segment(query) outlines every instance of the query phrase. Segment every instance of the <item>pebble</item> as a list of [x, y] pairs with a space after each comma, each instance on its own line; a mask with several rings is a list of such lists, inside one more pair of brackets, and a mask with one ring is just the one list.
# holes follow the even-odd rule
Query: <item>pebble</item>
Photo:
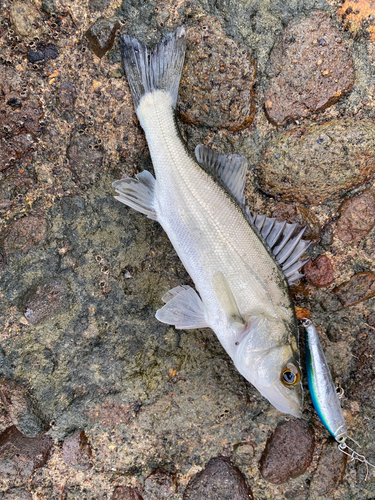
[[126, 486], [117, 486], [114, 491], [112, 496], [112, 500], [143, 500], [142, 496], [140, 495], [136, 489]]
[[172, 498], [174, 498], [177, 488], [177, 482], [175, 474], [168, 473], [163, 471], [157, 468], [151, 475], [146, 478], [144, 486], [143, 496], [144, 500], [162, 500]]
[[282, 484], [291, 479], [299, 476], [304, 473], [312, 461], [315, 444], [314, 432], [311, 426], [299, 419], [285, 422], [278, 427], [267, 441], [266, 446], [260, 461], [260, 471], [263, 477], [268, 481], [274, 484]]
[[92, 456], [92, 450], [84, 431], [76, 431], [71, 437], [70, 437], [64, 441], [63, 446], [63, 460], [66, 464], [71, 465], [78, 469], [83, 470], [89, 470], [92, 466], [90, 460]]
[[35, 436], [47, 430], [47, 425], [43, 421], [35, 404], [23, 386], [12, 381], [8, 381], [5, 379], [0, 380], [0, 397], [10, 418], [19, 431], [28, 436]]
[[13, 25], [14, 29], [19, 36], [23, 38], [26, 37], [33, 37], [40, 36], [42, 33], [41, 25], [42, 21], [40, 14], [33, 1], [17, 0], [12, 2], [10, 10], [10, 18]]
[[29, 50], [27, 57], [29, 62], [33, 64], [42, 61], [51, 59], [55, 59], [59, 57], [59, 53], [56, 47], [52, 44], [48, 44], [44, 45], [40, 45], [34, 50]]
[[31, 248], [43, 242], [46, 237], [47, 228], [45, 218], [34, 216], [28, 216], [17, 220], [11, 225], [4, 242], [4, 249], [7, 256], [9, 257], [19, 252], [25, 254], [31, 250]]
[[304, 265], [302, 271], [305, 275], [306, 281], [312, 285], [318, 288], [323, 288], [328, 286], [333, 283], [334, 279], [334, 274], [332, 265], [331, 261], [328, 257], [324, 255], [319, 255], [314, 261], [310, 260]]
[[338, 198], [342, 193], [362, 184], [372, 177], [375, 171], [375, 125], [373, 121], [366, 119], [346, 118], [319, 124], [314, 124], [304, 127], [296, 127], [289, 131], [271, 139], [263, 153], [263, 158], [257, 169], [259, 177], [259, 184], [263, 191], [282, 200], [297, 203], [306, 203], [314, 205]]
[[337, 443], [334, 439], [329, 439], [324, 446], [320, 456], [317, 468], [314, 473], [310, 488], [311, 492], [318, 496], [322, 496], [329, 495], [335, 491], [341, 483], [343, 479], [346, 467], [347, 460], [347, 456], [338, 449]]
[[349, 92], [354, 83], [354, 69], [352, 59], [341, 40], [340, 32], [334, 27], [328, 15], [320, 11], [313, 11], [310, 16], [294, 20], [286, 27], [280, 39], [271, 52], [269, 69], [270, 79], [269, 89], [265, 93], [265, 107], [267, 115], [271, 122], [277, 125], [283, 125], [290, 121], [309, 116], [332, 105]]
[[52, 439], [46, 435], [35, 437], [27, 437], [20, 433], [16, 427], [13, 426], [6, 429], [0, 436], [0, 476], [5, 478], [18, 477], [25, 479], [29, 478], [37, 468], [43, 467], [50, 456], [53, 445]]
[[186, 488], [183, 496], [183, 500], [246, 500], [253, 499], [252, 492], [247, 484], [243, 475], [239, 469], [231, 463], [230, 459], [220, 456], [211, 459], [206, 466], [204, 470], [191, 479]]
[[39, 285], [31, 294], [25, 302], [24, 311], [24, 315], [28, 322], [34, 325], [36, 325], [52, 315], [57, 313], [64, 304], [66, 296], [65, 284], [63, 282], [55, 280], [56, 281], [50, 281]]
[[285, 220], [289, 223], [297, 223], [302, 227], [300, 228], [306, 227], [305, 231], [303, 235], [303, 239], [310, 240], [316, 240], [319, 238], [321, 230], [320, 224], [314, 213], [308, 209], [302, 206], [279, 203], [276, 207], [273, 208], [273, 215], [279, 222]]
[[231, 131], [238, 131], [246, 128], [252, 123], [255, 115], [255, 108], [253, 88], [256, 71], [255, 63], [246, 50], [245, 46], [240, 46], [233, 40], [226, 36], [218, 20], [212, 17], [207, 17], [197, 25], [187, 30], [188, 44], [179, 92], [178, 109], [182, 118], [186, 123], [215, 128], [227, 128]]
[[374, 296], [375, 296], [375, 274], [371, 272], [362, 272], [352, 276], [349, 281], [342, 284], [334, 288], [333, 291], [336, 295], [344, 308], [351, 306]]
[[116, 32], [120, 25], [118, 21], [114, 19], [98, 19], [87, 31], [85, 35], [88, 39], [90, 43], [90, 47], [94, 54], [101, 58], [111, 49], [114, 43]]
[[375, 193], [372, 189], [368, 189], [358, 196], [348, 199], [340, 206], [339, 211], [341, 216], [337, 224], [337, 237], [346, 243], [352, 243], [360, 240], [366, 236], [371, 231], [375, 225]]

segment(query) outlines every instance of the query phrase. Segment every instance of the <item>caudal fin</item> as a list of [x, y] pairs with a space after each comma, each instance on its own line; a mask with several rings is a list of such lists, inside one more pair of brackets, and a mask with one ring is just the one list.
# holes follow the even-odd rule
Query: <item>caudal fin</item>
[[168, 34], [151, 52], [147, 47], [135, 37], [124, 35], [120, 36], [120, 41], [122, 57], [125, 70], [132, 94], [136, 111], [143, 96], [156, 90], [163, 90], [172, 95], [173, 101], [173, 107], [175, 107], [177, 99], [179, 83], [183, 66], [186, 46], [186, 35], [184, 27], [179, 27], [175, 32]]

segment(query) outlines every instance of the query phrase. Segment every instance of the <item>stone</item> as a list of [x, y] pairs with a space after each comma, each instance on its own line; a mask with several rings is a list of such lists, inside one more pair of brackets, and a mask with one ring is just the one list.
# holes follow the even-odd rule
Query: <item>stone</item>
[[2, 379], [0, 382], [0, 397], [12, 422], [20, 432], [27, 436], [35, 436], [47, 430], [47, 426], [41, 417], [37, 407], [26, 390], [23, 386], [15, 382]]
[[42, 30], [40, 26], [42, 21], [40, 14], [33, 1], [17, 0], [11, 3], [10, 16], [15, 32], [21, 37], [34, 37], [42, 35]]
[[183, 500], [246, 500], [253, 499], [252, 492], [247, 484], [243, 475], [239, 469], [231, 463], [228, 458], [219, 456], [211, 459], [203, 470], [191, 479], [186, 488], [183, 496]]
[[143, 495], [144, 500], [162, 500], [166, 499], [173, 498], [176, 492], [177, 488], [177, 482], [175, 474], [168, 473], [163, 471], [157, 468], [151, 475], [146, 478], [144, 486]]
[[93, 466], [90, 462], [92, 455], [92, 450], [84, 431], [76, 431], [71, 437], [70, 437], [64, 441], [63, 446], [63, 460], [66, 464], [71, 465], [78, 469], [85, 470], [89, 469]]
[[33, 64], [42, 61], [50, 59], [54, 59], [58, 58], [59, 54], [58, 50], [54, 45], [50, 44], [42, 45], [37, 46], [36, 50], [29, 50], [27, 57], [29, 62]]
[[342, 193], [361, 185], [371, 178], [375, 171], [375, 125], [370, 119], [358, 120], [354, 118], [346, 118], [319, 124], [314, 124], [304, 127], [296, 127], [289, 131], [270, 139], [263, 153], [263, 158], [257, 169], [261, 189], [268, 194], [285, 201], [296, 203], [306, 203], [314, 205], [338, 198]]
[[23, 489], [19, 488], [15, 488], [4, 492], [4, 497], [3, 495], [2, 500], [32, 500], [32, 496], [31, 493]]
[[286, 221], [289, 223], [298, 223], [302, 228], [306, 227], [305, 231], [303, 235], [303, 239], [310, 240], [316, 240], [319, 238], [321, 230], [320, 224], [314, 213], [310, 210], [302, 206], [279, 203], [273, 209], [273, 217], [276, 217], [277, 221]]
[[101, 11], [107, 8], [110, 0], [89, 0], [88, 5], [90, 10], [93, 11]]
[[94, 181], [100, 170], [104, 156], [103, 149], [93, 135], [82, 133], [78, 132], [73, 135], [67, 150], [67, 156], [69, 160], [69, 164], [70, 168], [79, 179], [82, 184], [87, 185]]
[[314, 429], [302, 420], [291, 420], [279, 425], [269, 439], [268, 439], [260, 461], [260, 472], [265, 479], [274, 484], [282, 484], [292, 478], [296, 478], [305, 472], [312, 460], [315, 446]]
[[328, 15], [320, 11], [314, 11], [307, 17], [293, 20], [286, 28], [271, 52], [269, 72], [270, 78], [270, 84], [268, 89], [265, 93], [265, 105], [266, 113], [270, 121], [277, 125], [283, 125], [290, 121], [305, 117], [329, 107], [350, 91], [354, 83], [354, 69], [351, 57], [342, 41], [339, 31], [334, 27]]
[[329, 495], [335, 491], [341, 483], [343, 479], [346, 467], [347, 460], [347, 456], [338, 449], [337, 442], [330, 438], [325, 444], [320, 455], [318, 465], [313, 477], [310, 488], [312, 493], [319, 496]]
[[333, 283], [334, 279], [333, 267], [331, 261], [328, 257], [324, 255], [319, 255], [314, 261], [310, 260], [303, 266], [302, 271], [305, 275], [306, 281], [312, 285], [318, 288], [323, 288], [328, 286]]
[[344, 308], [351, 306], [374, 296], [375, 296], [375, 274], [371, 272], [361, 272], [352, 276], [349, 281], [342, 284], [334, 288], [333, 291], [336, 295]]
[[46, 435], [35, 437], [27, 437], [20, 433], [16, 427], [13, 426], [6, 429], [0, 436], [0, 476], [6, 478], [19, 477], [23, 479], [29, 478], [37, 468], [43, 467], [49, 458], [52, 451], [53, 443], [52, 438]]
[[348, 385], [345, 389], [346, 396], [351, 401], [358, 401], [363, 408], [370, 407], [373, 414], [375, 406], [375, 341], [373, 328], [363, 328], [357, 333], [355, 342], [351, 353], [353, 366], [352, 364]]
[[25, 254], [31, 250], [35, 246], [45, 241], [47, 228], [45, 218], [34, 216], [28, 216], [17, 220], [10, 226], [4, 242], [4, 249], [7, 256], [10, 257], [18, 252]]
[[143, 500], [142, 496], [140, 495], [136, 489], [131, 487], [125, 486], [117, 486], [114, 491], [112, 496], [112, 500]]
[[337, 224], [337, 237], [345, 243], [352, 243], [360, 240], [366, 236], [371, 231], [375, 225], [375, 192], [371, 189], [369, 189], [364, 191], [361, 195], [346, 200], [339, 208], [340, 218]]
[[369, 34], [372, 42], [375, 42], [375, 27], [374, 23], [375, 15], [375, 6], [373, 0], [344, 0], [341, 7], [338, 10], [338, 16], [342, 19], [344, 30], [351, 32], [353, 36], [357, 36], [363, 31], [365, 35]]
[[245, 46], [241, 46], [236, 42], [226, 36], [218, 20], [212, 17], [207, 17], [197, 25], [187, 30], [188, 46], [179, 91], [178, 107], [182, 120], [189, 124], [200, 125], [215, 128], [227, 128], [231, 131], [243, 130], [252, 123], [255, 115], [255, 107], [253, 89], [256, 71], [255, 63], [250, 56]]
[[94, 53], [96, 55], [101, 58], [111, 49], [114, 43], [116, 32], [120, 25], [118, 21], [114, 19], [98, 19], [87, 31], [85, 35], [89, 39], [91, 49]]
[[28, 322], [34, 325], [38, 324], [52, 315], [56, 314], [63, 307], [66, 297], [65, 282], [54, 280], [39, 285], [29, 296], [26, 301], [24, 308], [24, 315]]

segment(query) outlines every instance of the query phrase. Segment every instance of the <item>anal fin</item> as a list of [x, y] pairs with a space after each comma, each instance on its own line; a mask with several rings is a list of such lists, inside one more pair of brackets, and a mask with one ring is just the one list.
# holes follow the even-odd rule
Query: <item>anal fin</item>
[[114, 197], [119, 201], [146, 215], [151, 219], [157, 220], [157, 217], [153, 207], [154, 203], [154, 189], [156, 180], [151, 173], [146, 170], [138, 174], [137, 174], [135, 178], [126, 178], [115, 181], [112, 185], [120, 196]]
[[162, 300], [167, 303], [162, 308], [157, 311], [155, 316], [160, 322], [173, 325], [178, 329], [194, 329], [208, 327], [207, 320], [206, 322], [204, 307], [202, 301], [198, 295], [190, 286], [185, 285], [173, 288], [162, 297]]

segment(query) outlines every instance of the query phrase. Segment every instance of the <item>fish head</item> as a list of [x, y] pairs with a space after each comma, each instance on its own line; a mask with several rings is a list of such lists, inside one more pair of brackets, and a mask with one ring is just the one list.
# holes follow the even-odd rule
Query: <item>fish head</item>
[[234, 359], [235, 364], [240, 373], [257, 388], [260, 393], [271, 402], [273, 406], [282, 412], [300, 418], [303, 396], [296, 338], [290, 325], [283, 321], [270, 321], [263, 317], [252, 320], [240, 340]]

